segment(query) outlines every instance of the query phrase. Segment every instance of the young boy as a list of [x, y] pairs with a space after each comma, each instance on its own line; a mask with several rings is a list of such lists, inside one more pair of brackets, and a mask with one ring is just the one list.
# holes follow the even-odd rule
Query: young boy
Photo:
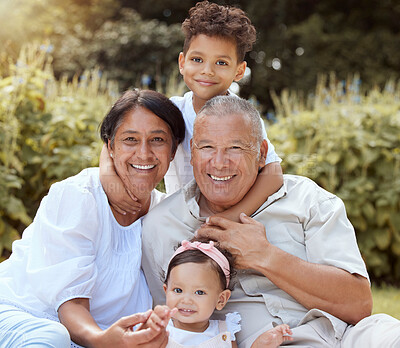
[[[238, 81], [243, 77], [246, 67], [244, 59], [246, 52], [250, 51], [256, 39], [256, 30], [245, 13], [237, 8], [219, 5], [203, 0], [190, 9], [188, 18], [183, 22], [182, 27], [185, 37], [183, 49], [179, 56], [179, 69], [189, 90], [183, 97], [172, 97], [171, 99], [181, 111], [185, 120], [186, 128], [185, 138], [182, 144], [178, 146], [175, 156], [164, 179], [167, 193], [175, 192], [193, 179], [193, 173], [190, 161], [190, 143], [193, 133], [193, 124], [197, 113], [207, 101], [215, 96], [231, 94], [228, 90], [233, 81]], [[219, 215], [238, 221], [239, 214], [243, 212], [250, 215], [272, 194], [278, 190], [283, 184], [282, 170], [280, 164], [281, 159], [277, 155], [264, 130], [264, 138], [268, 140], [268, 152], [266, 160], [266, 165], [260, 173], [251, 191], [234, 207]], [[102, 184], [109, 197], [111, 204], [119, 209], [134, 213], [135, 203], [125, 191], [121, 196], [121, 189], [110, 193], [107, 187], [116, 187], [119, 180], [116, 174], [110, 175], [106, 168], [113, 166], [108, 164], [104, 165], [106, 161], [111, 161], [103, 150], [100, 162]], [[225, 180], [228, 178], [216, 178], [216, 180]]]

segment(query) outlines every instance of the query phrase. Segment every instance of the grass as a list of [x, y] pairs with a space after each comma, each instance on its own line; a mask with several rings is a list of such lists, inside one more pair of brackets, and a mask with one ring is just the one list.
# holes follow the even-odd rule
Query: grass
[[373, 300], [374, 304], [373, 309], [373, 314], [380, 313], [385, 313], [390, 315], [400, 320], [400, 289], [392, 286], [382, 286], [378, 287], [374, 285], [372, 287]]

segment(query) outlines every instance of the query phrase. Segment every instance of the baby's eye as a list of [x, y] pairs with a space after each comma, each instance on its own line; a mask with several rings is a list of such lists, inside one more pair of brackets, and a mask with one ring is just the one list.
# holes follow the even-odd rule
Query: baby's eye
[[178, 288], [174, 288], [173, 291], [173, 292], [178, 293], [182, 293], [182, 289]]
[[199, 63], [203, 62], [203, 60], [202, 59], [198, 57], [195, 57], [191, 59], [193, 61]]
[[194, 294], [199, 295], [205, 295], [205, 292], [202, 290], [198, 290], [194, 292], [196, 293]]

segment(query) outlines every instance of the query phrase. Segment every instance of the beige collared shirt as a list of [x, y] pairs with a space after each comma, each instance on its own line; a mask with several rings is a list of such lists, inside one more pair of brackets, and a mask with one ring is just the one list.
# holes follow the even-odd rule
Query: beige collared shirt
[[[368, 278], [366, 268], [358, 248], [353, 227], [347, 218], [343, 202], [336, 196], [322, 189], [309, 179], [302, 176], [284, 175], [284, 183], [280, 190], [271, 196], [251, 217], [264, 224], [269, 242], [289, 253], [309, 262], [334, 266]], [[336, 338], [340, 338], [347, 327], [346, 323], [331, 315], [317, 309], [309, 311], [288, 294], [277, 287], [263, 275], [251, 270], [238, 272], [235, 288], [230, 299], [221, 314], [236, 311], [242, 315], [242, 330], [237, 335], [237, 340], [240, 347], [247, 347], [262, 332], [271, 327], [272, 322], [289, 324], [292, 328], [319, 316], [324, 316], [329, 319], [334, 329]], [[145, 217], [143, 225], [143, 255], [142, 264], [155, 304], [166, 303], [160, 275], [164, 271], [178, 243], [185, 239], [189, 240], [204, 221], [206, 217], [201, 217], [198, 202], [200, 192], [195, 182], [193, 181], [158, 205]], [[286, 267], [282, 265], [282, 273]]]

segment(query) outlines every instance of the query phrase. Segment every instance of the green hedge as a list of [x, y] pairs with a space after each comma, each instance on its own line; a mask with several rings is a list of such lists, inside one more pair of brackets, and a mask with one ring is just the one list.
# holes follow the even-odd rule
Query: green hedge
[[284, 172], [308, 176], [324, 188], [336, 194], [344, 200], [349, 218], [355, 227], [359, 246], [370, 273], [374, 279], [383, 279], [395, 282], [400, 281], [400, 84], [389, 82], [383, 91], [375, 89], [365, 94], [359, 92], [359, 82], [357, 78], [344, 85], [335, 83], [333, 77], [328, 88], [323, 80], [318, 86], [310, 107], [300, 106], [307, 103], [299, 103], [295, 95], [285, 92], [279, 99], [273, 94], [279, 115], [278, 122], [269, 128], [268, 135], [283, 159]]
[[69, 82], [63, 78], [56, 80], [51, 68], [51, 58], [46, 53], [46, 45], [31, 45], [23, 49], [17, 62], [12, 62], [0, 72], [0, 255], [5, 257], [10, 253], [12, 241], [19, 237], [19, 233], [29, 224], [36, 211], [41, 198], [46, 194], [51, 184], [77, 173], [84, 168], [97, 165], [101, 142], [98, 132], [99, 123], [118, 95], [116, 86], [109, 82], [97, 71], [87, 72]]

